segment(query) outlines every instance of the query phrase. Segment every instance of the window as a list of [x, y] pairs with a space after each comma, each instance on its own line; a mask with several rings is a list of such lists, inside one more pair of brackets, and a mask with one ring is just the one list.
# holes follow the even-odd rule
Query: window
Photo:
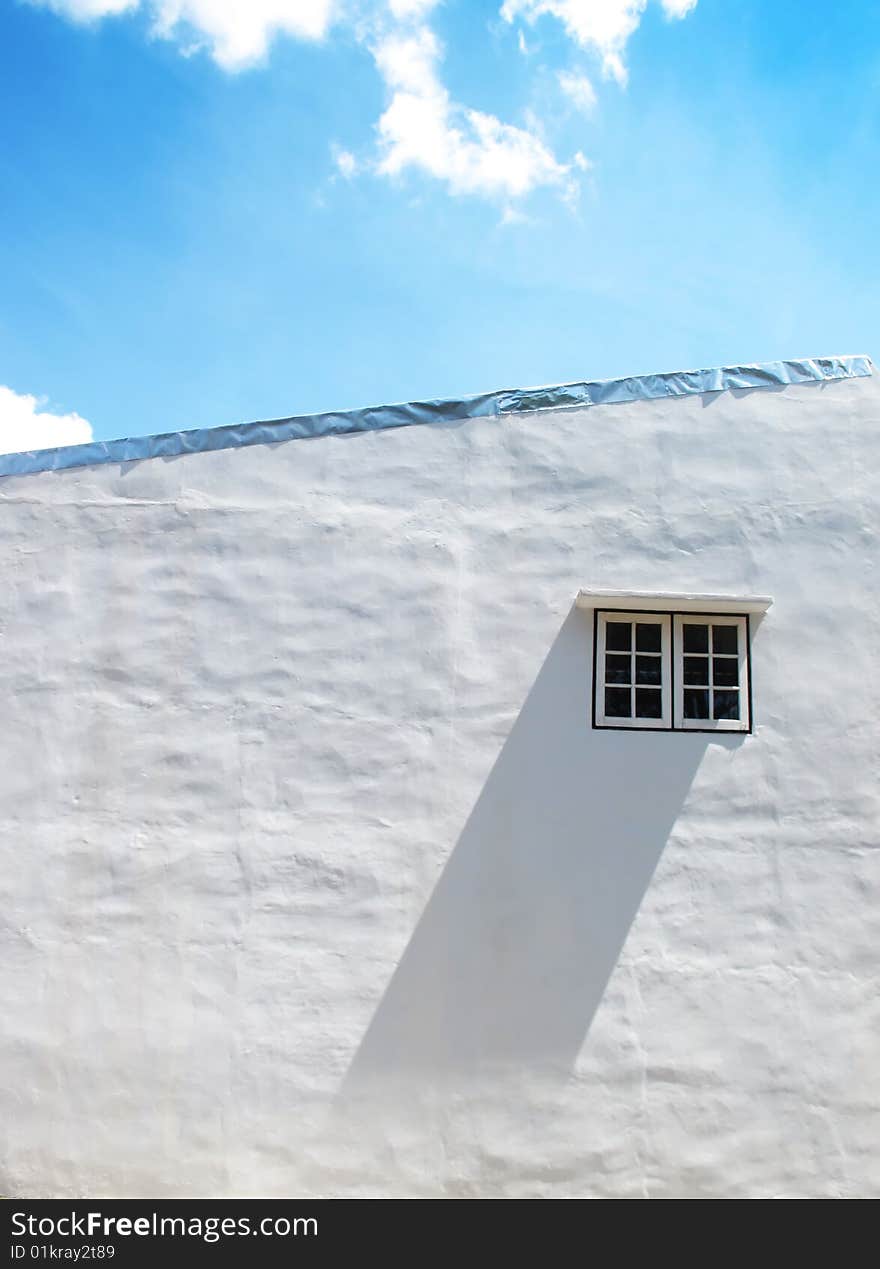
[[596, 684], [594, 722], [595, 726], [659, 729], [670, 729], [672, 725], [670, 660], [671, 620], [669, 615], [653, 613], [605, 612], [599, 614], [596, 643]]
[[674, 619], [675, 728], [686, 730], [719, 730], [750, 731], [750, 713], [748, 669], [748, 619], [744, 616], [710, 616], [694, 614], [678, 614]]
[[751, 719], [748, 616], [689, 612], [685, 613], [595, 609], [594, 726], [598, 728], [750, 732]]

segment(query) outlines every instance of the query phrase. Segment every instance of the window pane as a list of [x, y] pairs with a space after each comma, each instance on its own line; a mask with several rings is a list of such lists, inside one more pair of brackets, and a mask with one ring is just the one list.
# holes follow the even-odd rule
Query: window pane
[[683, 647], [685, 652], [704, 653], [708, 652], [708, 625], [688, 623], [686, 621], [683, 625]]
[[605, 689], [605, 717], [614, 717], [627, 718], [631, 717], [631, 692], [629, 688], [610, 687]]
[[713, 657], [713, 682], [716, 687], [738, 687], [739, 682], [738, 675], [738, 662], [736, 658], [730, 657]]
[[713, 715], [715, 719], [739, 719], [739, 691], [715, 691], [713, 703], [714, 708]]
[[631, 651], [631, 623], [608, 621], [606, 625], [606, 650]]
[[683, 659], [683, 682], [687, 684], [704, 685], [708, 686], [708, 678], [709, 670], [708, 657], [686, 656]]
[[659, 685], [661, 681], [661, 656], [637, 655], [636, 660], [636, 684]]
[[683, 691], [684, 717], [688, 719], [709, 719], [709, 690], [691, 690]]
[[662, 717], [661, 700], [661, 691], [647, 688], [636, 688], [636, 716], [640, 718], [658, 719]]
[[629, 654], [613, 654], [606, 654], [605, 673], [605, 681], [609, 684], [629, 684], [631, 680], [631, 658]]
[[643, 652], [661, 652], [661, 625], [657, 623], [636, 623], [636, 650]]
[[713, 625], [713, 652], [736, 655], [738, 651], [738, 628], [734, 625]]

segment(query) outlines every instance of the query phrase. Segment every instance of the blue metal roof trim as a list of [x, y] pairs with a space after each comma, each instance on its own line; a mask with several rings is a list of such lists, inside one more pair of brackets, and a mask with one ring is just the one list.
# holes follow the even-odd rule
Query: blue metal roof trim
[[0, 455], [0, 476], [23, 475], [113, 462], [122, 463], [261, 444], [477, 418], [719, 392], [732, 389], [746, 390], [871, 376], [873, 369], [869, 356], [843, 356], [669, 373], [517, 390], [503, 390], [466, 398], [412, 403], [320, 414], [107, 441], [98, 441], [67, 447]]

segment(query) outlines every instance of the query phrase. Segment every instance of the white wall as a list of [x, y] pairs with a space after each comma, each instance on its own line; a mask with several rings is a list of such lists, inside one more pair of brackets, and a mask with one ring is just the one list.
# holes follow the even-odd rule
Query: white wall
[[[0, 839], [2, 1194], [870, 1194], [880, 1189], [880, 897], [877, 564], [880, 378], [523, 415], [48, 473], [0, 480]], [[590, 730], [591, 620], [572, 600], [584, 586], [769, 593], [776, 602], [753, 638], [754, 736], [602, 732]]]

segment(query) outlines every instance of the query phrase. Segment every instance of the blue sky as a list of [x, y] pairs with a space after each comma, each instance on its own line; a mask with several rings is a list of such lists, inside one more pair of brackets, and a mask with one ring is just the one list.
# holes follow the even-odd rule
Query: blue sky
[[805, 4], [774, 0], [177, 0], [0, 0], [0, 449], [19, 449], [395, 401], [460, 395], [501, 387], [843, 352], [879, 353], [877, 196], [880, 173], [880, 47], [876, 0]]

